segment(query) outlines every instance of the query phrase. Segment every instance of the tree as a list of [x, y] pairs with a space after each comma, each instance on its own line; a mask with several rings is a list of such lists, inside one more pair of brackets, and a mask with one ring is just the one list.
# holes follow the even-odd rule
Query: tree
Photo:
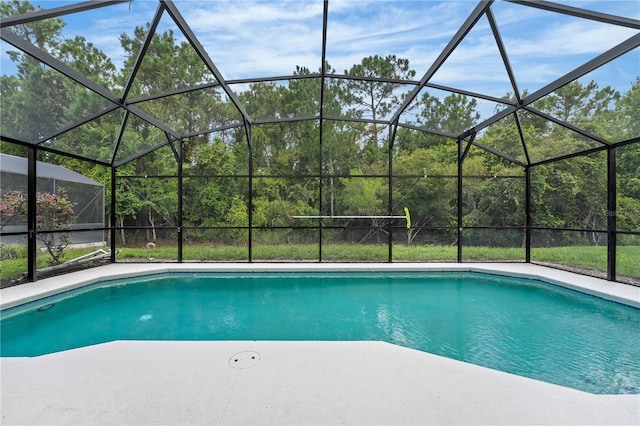
[[409, 153], [404, 152], [396, 157], [394, 161], [394, 172], [398, 177], [393, 179], [394, 191], [393, 199], [397, 209], [407, 206], [411, 214], [412, 227], [407, 230], [407, 243], [411, 243], [427, 226], [451, 226], [456, 224], [457, 180], [443, 176], [455, 176], [457, 172], [457, 146], [452, 142], [448, 144], [443, 144], [416, 149]]
[[480, 113], [476, 110], [477, 106], [477, 101], [464, 95], [453, 93], [441, 100], [425, 92], [422, 96], [419, 106], [421, 108], [417, 120], [419, 125], [431, 130], [438, 130], [454, 134], [459, 134], [473, 127], [480, 118]]
[[[37, 192], [36, 197], [36, 237], [43, 244], [51, 258], [48, 263], [52, 266], [62, 263], [64, 251], [70, 242], [68, 231], [75, 218], [74, 211], [75, 204], [69, 201], [65, 188], [59, 187], [56, 194]], [[0, 198], [0, 216], [5, 224], [17, 215], [27, 217], [27, 205], [21, 192], [14, 191], [2, 194]]]
[[534, 103], [536, 108], [557, 118], [566, 123], [571, 123], [581, 128], [588, 129], [595, 117], [610, 109], [611, 103], [615, 103], [620, 98], [620, 94], [609, 86], [599, 89], [598, 84], [593, 80], [584, 86], [580, 81], [575, 80]]
[[7, 192], [0, 194], [0, 229], [2, 229], [8, 225], [17, 223], [22, 220], [23, 222], [25, 217], [21, 217], [26, 211], [26, 201], [23, 195], [20, 191], [7, 191]]
[[[173, 31], [169, 30], [163, 33], [155, 33], [137, 72], [127, 99], [133, 99], [196, 86], [201, 84], [214, 82], [215, 78], [192, 46], [187, 41], [178, 41]], [[186, 93], [138, 103], [137, 106], [181, 133], [189, 134], [214, 128], [218, 125], [226, 124], [239, 115], [236, 110], [235, 116], [225, 118], [224, 114], [230, 112], [224, 103], [220, 94], [214, 89], [201, 89]], [[120, 37], [120, 42], [126, 54], [124, 66], [118, 78], [120, 85], [124, 86], [136, 62], [140, 50], [149, 30], [149, 24], [145, 27], [137, 26], [131, 35], [124, 33]]]
[[70, 241], [68, 232], [64, 232], [60, 233], [59, 237], [52, 233], [42, 233], [42, 231], [67, 231], [74, 219], [74, 208], [75, 204], [69, 201], [66, 190], [62, 187], [58, 187], [57, 194], [45, 193], [36, 193], [36, 220], [37, 224], [36, 229], [38, 239], [43, 243], [51, 257], [50, 264], [55, 265], [62, 263], [64, 249], [69, 245]]
[[[43, 51], [51, 53], [55, 51], [59, 46], [62, 35], [62, 30], [66, 24], [60, 18], [52, 18], [12, 26], [11, 30], [19, 36], [25, 39]], [[34, 6], [29, 1], [13, 0], [0, 2], [0, 17], [5, 17], [19, 15], [33, 12], [43, 10], [40, 6]], [[12, 60], [17, 61], [21, 54], [12, 50], [9, 54]]]
[[635, 137], [640, 137], [640, 112], [640, 77], [636, 77], [630, 90], [623, 95], [616, 104], [616, 111], [618, 118], [616, 125], [616, 129], [615, 140], [626, 140]]
[[[380, 133], [386, 128], [376, 124], [375, 120], [383, 119], [392, 111], [398, 108], [404, 100], [404, 95], [398, 94], [399, 84], [372, 80], [361, 80], [355, 79], [347, 81], [341, 94], [347, 110], [347, 115], [356, 118], [365, 118], [373, 120], [371, 124], [353, 123], [354, 127], [361, 132], [361, 141], [365, 163], [372, 164], [385, 160], [384, 151], [381, 147], [385, 145], [386, 137]], [[375, 78], [394, 80], [411, 80], [415, 75], [415, 71], [410, 68], [408, 59], [399, 58], [395, 55], [389, 55], [384, 58], [377, 55], [364, 58], [360, 64], [356, 64], [349, 71], [345, 70], [345, 74], [356, 77]]]
[[[378, 178], [353, 177], [340, 179], [343, 186], [341, 201], [342, 208], [345, 215], [370, 216], [382, 216], [387, 214], [388, 186], [386, 179]], [[372, 219], [364, 219], [372, 224], [367, 233], [362, 237], [360, 242], [364, 242], [372, 235], [380, 231], [385, 234], [389, 233], [382, 225], [387, 219], [370, 218]], [[351, 175], [359, 175], [360, 171], [353, 171]]]

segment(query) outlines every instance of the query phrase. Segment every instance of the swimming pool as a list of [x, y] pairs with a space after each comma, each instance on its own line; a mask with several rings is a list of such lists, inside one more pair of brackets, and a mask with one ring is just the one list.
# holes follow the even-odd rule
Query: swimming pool
[[116, 340], [381, 340], [487, 367], [599, 394], [640, 393], [640, 373], [637, 361], [640, 357], [640, 310], [535, 280], [476, 273], [412, 272], [358, 273], [282, 273], [170, 273], [100, 283], [3, 311], [1, 356], [31, 356]]

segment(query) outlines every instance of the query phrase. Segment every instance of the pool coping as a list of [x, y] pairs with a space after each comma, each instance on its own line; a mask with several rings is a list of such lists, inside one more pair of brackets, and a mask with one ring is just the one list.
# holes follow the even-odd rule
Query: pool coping
[[4, 310], [60, 293], [72, 290], [106, 280], [172, 272], [385, 272], [410, 272], [435, 271], [439, 272], [456, 271], [489, 273], [541, 280], [560, 286], [638, 308], [640, 308], [640, 287], [583, 275], [533, 264], [511, 263], [356, 263], [216, 263], [183, 264], [162, 263], [117, 263], [48, 278], [0, 290], [0, 310]]

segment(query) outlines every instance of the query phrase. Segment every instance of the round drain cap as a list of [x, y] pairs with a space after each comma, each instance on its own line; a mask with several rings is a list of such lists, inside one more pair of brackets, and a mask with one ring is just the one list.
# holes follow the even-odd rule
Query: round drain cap
[[229, 360], [229, 365], [234, 368], [240, 369], [244, 369], [249, 368], [255, 366], [259, 362], [260, 358], [259, 353], [252, 351], [245, 351], [234, 354]]

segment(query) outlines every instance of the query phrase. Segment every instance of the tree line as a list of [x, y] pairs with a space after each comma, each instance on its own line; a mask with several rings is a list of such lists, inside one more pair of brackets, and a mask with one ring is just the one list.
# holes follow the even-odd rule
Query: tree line
[[[292, 238], [291, 227], [317, 226], [317, 220], [289, 220], [288, 215], [400, 215], [404, 206], [410, 209], [413, 227], [406, 233], [406, 242], [451, 243], [457, 227], [521, 227], [525, 225], [525, 184], [522, 163], [542, 161], [595, 148], [600, 143], [558, 123], [562, 122], [607, 141], [622, 141], [640, 136], [640, 77], [635, 78], [626, 94], [591, 82], [574, 81], [534, 103], [532, 110], [519, 110], [517, 120], [510, 115], [477, 135], [462, 164], [462, 223], [458, 223], [458, 162], [466, 143], [445, 135], [458, 135], [474, 126], [482, 116], [478, 100], [472, 97], [425, 88], [400, 118], [404, 126], [390, 129], [384, 122], [402, 104], [413, 85], [380, 81], [414, 80], [416, 74], [408, 60], [391, 55], [367, 57], [344, 72], [346, 79], [330, 78], [337, 71], [325, 63], [327, 75], [323, 82], [308, 68], [296, 67], [290, 80], [250, 82], [232, 88], [254, 124], [249, 129], [243, 125], [241, 114], [192, 47], [169, 30], [155, 35], [131, 85], [127, 84], [149, 28], [149, 23], [119, 37], [126, 59], [119, 70], [105, 53], [82, 37], [64, 38], [61, 18], [13, 26], [11, 30], [96, 83], [119, 94], [127, 90], [127, 100], [146, 116], [159, 120], [186, 137], [167, 146], [167, 134], [139, 116], [114, 110], [75, 128], [77, 120], [104, 112], [109, 102], [25, 54], [9, 51], [17, 72], [0, 77], [3, 134], [22, 141], [44, 141], [41, 146], [117, 165], [115, 207], [107, 193], [108, 210], [115, 209], [116, 227], [150, 227], [145, 239], [157, 239], [155, 228], [184, 226], [193, 241], [212, 239], [229, 242], [246, 240], [245, 226], [274, 229], [264, 240], [276, 243]], [[607, 154], [601, 151], [531, 168], [531, 200], [534, 226], [567, 229], [606, 230], [607, 213]], [[636, 143], [617, 149], [619, 228], [625, 230], [640, 230], [640, 146]], [[110, 168], [41, 150], [41, 160], [62, 165], [110, 186]], [[387, 221], [352, 221], [347, 223], [332, 221], [338, 239], [343, 225], [362, 226], [362, 232], [348, 238], [375, 243], [388, 232]], [[520, 230], [478, 239], [478, 244], [517, 245], [522, 239]], [[36, 10], [29, 2], [14, 0], [0, 4], [3, 17]], [[1, 151], [24, 156], [24, 148], [3, 141]], [[178, 168], [182, 169], [182, 212], [178, 200]], [[591, 244], [602, 244], [602, 234], [592, 233], [587, 238]], [[303, 240], [314, 232], [296, 234]], [[200, 90], [177, 92], [201, 85]], [[316, 119], [321, 107], [324, 121]], [[128, 240], [123, 228], [119, 238]], [[505, 101], [516, 98], [507, 92]]]

